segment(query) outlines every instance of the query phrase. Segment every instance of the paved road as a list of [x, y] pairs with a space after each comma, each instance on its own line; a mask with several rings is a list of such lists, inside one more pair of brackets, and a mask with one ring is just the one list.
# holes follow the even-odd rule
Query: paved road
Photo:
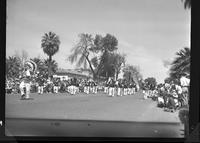
[[178, 116], [178, 112], [172, 113], [168, 112], [164, 112], [163, 109], [156, 107], [156, 102], [151, 100], [152, 99], [143, 100], [141, 93], [137, 93], [136, 95], [132, 95], [120, 97], [109, 97], [105, 94], [91, 95], [88, 96], [84, 94], [76, 96], [72, 96], [64, 94], [55, 95], [53, 94], [44, 95], [32, 94], [31, 97], [34, 100], [20, 100], [20, 95], [6, 95], [6, 117], [33, 118], [39, 118], [70, 119], [84, 119], [103, 120], [107, 120], [130, 121], [144, 121], [167, 122], [180, 122]]
[[[60, 94], [56, 95], [52, 94], [47, 94], [41, 95], [35, 94], [31, 94], [32, 100], [20, 100], [20, 95], [6, 95], [6, 107], [7, 129], [16, 135], [62, 135], [68, 135], [72, 136], [77, 135], [77, 130], [73, 130], [73, 129], [78, 127], [80, 131], [79, 136], [91, 136], [88, 132], [84, 133], [84, 130], [88, 129], [88, 124], [95, 125], [95, 126], [90, 127], [91, 133], [96, 132], [99, 137], [99, 131], [104, 132], [105, 128], [119, 133], [110, 134], [114, 136], [121, 134], [128, 136], [154, 136], [183, 137], [182, 133], [183, 127], [178, 117], [178, 112], [172, 113], [163, 111], [163, 109], [156, 107], [156, 102], [150, 99], [144, 100], [142, 94], [138, 93], [134, 95], [119, 97], [109, 97], [105, 94], [103, 94], [91, 95], [80, 94], [76, 96], [72, 96], [65, 94]], [[62, 124], [59, 129], [59, 131], [53, 126]], [[38, 132], [38, 127], [42, 127], [46, 131], [41, 130]], [[103, 121], [110, 121], [105, 124]], [[66, 131], [70, 128], [72, 131]], [[51, 131], [46, 134], [47, 130]], [[81, 120], [87, 121], [83, 123]], [[128, 123], [132, 121], [132, 124]], [[68, 123], [65, 122], [67, 119]]]

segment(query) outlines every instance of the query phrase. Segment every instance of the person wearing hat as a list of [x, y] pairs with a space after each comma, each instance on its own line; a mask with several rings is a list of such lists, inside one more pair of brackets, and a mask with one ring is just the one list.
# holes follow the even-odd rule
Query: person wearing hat
[[131, 95], [131, 83], [130, 80], [127, 84], [127, 95]]
[[87, 93], [86, 81], [87, 82], [88, 81], [84, 80], [83, 83], [83, 92], [86, 93]]
[[90, 83], [91, 82], [87, 81], [86, 80], [85, 87], [86, 94], [89, 94], [90, 90]]
[[119, 79], [118, 79], [115, 84], [117, 89], [117, 96], [120, 96], [120, 91], [121, 91], [119, 86], [120, 84], [120, 83]]
[[184, 104], [187, 105], [189, 101], [189, 92], [190, 80], [191, 79], [187, 78], [187, 74], [184, 74], [180, 79], [180, 84], [182, 89], [182, 93], [184, 100]]
[[104, 93], [106, 93], [107, 95], [108, 91], [109, 81], [105, 81], [104, 84]]
[[44, 82], [45, 82], [43, 77], [41, 76], [43, 75], [39, 75], [37, 79], [36, 79], [38, 83], [38, 94], [43, 94], [44, 90]]
[[175, 85], [175, 88], [178, 95], [178, 101], [180, 104], [180, 106], [184, 105], [184, 101], [182, 95], [182, 89], [180, 85], [180, 83], [178, 80]]
[[122, 78], [120, 81], [119, 87], [121, 88], [120, 92], [121, 90], [121, 94], [119, 95], [124, 96], [124, 80]]
[[137, 90], [137, 86], [135, 82], [133, 80], [133, 86], [132, 93], [135, 94]]
[[176, 108], [177, 107], [179, 106], [178, 98], [178, 94], [176, 89], [176, 85], [174, 83], [171, 90], [172, 98], [174, 99], [175, 105], [175, 110]]
[[109, 87], [108, 92], [109, 92], [109, 96], [113, 97], [114, 95], [113, 93], [114, 89], [113, 91], [114, 87], [114, 80], [111, 78], [110, 78], [108, 83]]
[[123, 95], [126, 96], [127, 94], [127, 82], [125, 78], [123, 81], [123, 86], [124, 90], [122, 91], [124, 91]]
[[92, 79], [90, 83], [90, 87], [91, 91], [90, 89], [91, 93], [95, 93], [95, 85], [93, 80]]
[[53, 79], [53, 90], [56, 95], [58, 92], [59, 86], [59, 82], [58, 77], [57, 79]]
[[115, 86], [115, 81], [112, 77], [110, 86], [111, 92], [111, 96], [114, 97], [115, 95], [115, 90], [116, 84]]
[[21, 82], [19, 86], [21, 95], [21, 99], [29, 99], [30, 89], [31, 77], [30, 68], [27, 64], [25, 67], [25, 70], [23, 71], [21, 77], [20, 75]]
[[98, 88], [97, 82], [95, 80], [94, 82], [94, 93], [97, 94]]
[[162, 108], [163, 106], [164, 108], [165, 104], [163, 96], [163, 92], [161, 88], [161, 86], [158, 93], [157, 102], [157, 106]]

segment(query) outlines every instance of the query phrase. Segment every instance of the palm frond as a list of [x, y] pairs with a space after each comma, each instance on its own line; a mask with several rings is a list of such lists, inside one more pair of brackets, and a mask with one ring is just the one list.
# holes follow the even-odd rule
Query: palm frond
[[170, 72], [170, 76], [174, 77], [178, 77], [178, 78], [185, 73], [190, 73], [190, 49], [186, 47], [180, 50], [180, 51], [176, 53], [177, 56], [171, 64]]
[[44, 36], [42, 36], [41, 44], [41, 48], [43, 48], [44, 53], [48, 55], [49, 56], [53, 56], [57, 51], [58, 53], [60, 42], [59, 38], [55, 33], [51, 32], [48, 32], [50, 33], [45, 33]]
[[86, 59], [84, 55], [81, 55], [81, 56], [78, 61], [76, 65], [78, 67], [79, 67], [84, 63]]

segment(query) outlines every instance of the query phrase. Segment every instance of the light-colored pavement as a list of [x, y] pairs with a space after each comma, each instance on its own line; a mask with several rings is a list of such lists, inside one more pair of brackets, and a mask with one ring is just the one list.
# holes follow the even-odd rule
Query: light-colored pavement
[[6, 117], [32, 118], [69, 119], [81, 119], [104, 120], [130, 121], [164, 122], [180, 122], [178, 116], [178, 112], [172, 113], [168, 112], [164, 112], [163, 109], [156, 107], [156, 102], [150, 99], [144, 100], [140, 92], [135, 95], [132, 95], [120, 97], [114, 96], [116, 97], [109, 97], [105, 94], [91, 95], [86, 95], [84, 94], [76, 96], [72, 96], [64, 94], [60, 94], [56, 95], [52, 94], [44, 95], [32, 94], [31, 97], [34, 100], [20, 100], [20, 95], [6, 95]]
[[174, 137], [183, 138], [183, 127], [178, 118], [178, 113], [163, 112], [163, 109], [156, 107], [156, 102], [150, 99], [144, 100], [141, 93], [137, 93], [136, 95], [132, 95], [120, 97], [109, 97], [105, 94], [90, 95], [80, 94], [76, 96], [72, 96], [64, 94], [57, 94], [59, 95], [49, 94], [41, 95], [35, 94], [31, 94], [32, 100], [20, 100], [20, 95], [6, 95], [6, 134], [9, 136], [68, 136], [92, 137], [90, 136], [99, 137]]

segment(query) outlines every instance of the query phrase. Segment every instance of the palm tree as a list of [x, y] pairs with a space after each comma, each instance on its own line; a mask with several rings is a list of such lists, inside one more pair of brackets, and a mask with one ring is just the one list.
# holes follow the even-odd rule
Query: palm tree
[[[45, 33], [45, 34], [42, 38], [41, 43], [42, 41], [41, 48], [43, 48], [44, 53], [48, 55], [49, 57], [49, 62], [50, 64], [52, 60], [52, 56], [59, 51], [59, 47], [60, 43], [59, 37], [54, 33], [52, 32], [47, 33], [49, 34]], [[48, 67], [48, 75], [50, 76], [51, 71], [50, 70], [51, 68], [49, 64]]]
[[78, 43], [79, 44], [77, 44], [73, 47], [71, 51], [72, 53], [73, 54], [69, 55], [68, 60], [72, 63], [76, 62], [77, 60], [76, 66], [79, 67], [83, 65], [85, 70], [89, 64], [89, 66], [91, 71], [92, 71], [94, 79], [96, 74], [95, 73], [94, 68], [90, 59], [89, 58], [90, 52], [93, 46], [93, 39], [91, 34], [85, 34], [83, 33], [79, 35], [80, 39]]
[[182, 0], [180, 1], [184, 2], [184, 8], [187, 9], [187, 8], [190, 9], [192, 4], [191, 3], [192, 0]]
[[[48, 60], [44, 60], [44, 67], [48, 67], [50, 65], [50, 72], [51, 72], [50, 75], [53, 75], [55, 72], [56, 74], [56, 72], [58, 68], [58, 63], [54, 60], [51, 61], [51, 62], [47, 59]], [[44, 70], [45, 70], [45, 69], [44, 68]], [[48, 69], [49, 69], [49, 68], [48, 68]]]
[[190, 74], [190, 49], [188, 47], [184, 47], [186, 48], [180, 50], [180, 51], [176, 53], [177, 57], [174, 60], [171, 65], [172, 65], [170, 69], [170, 76], [174, 78], [179, 78], [183, 75], [186, 74]]

